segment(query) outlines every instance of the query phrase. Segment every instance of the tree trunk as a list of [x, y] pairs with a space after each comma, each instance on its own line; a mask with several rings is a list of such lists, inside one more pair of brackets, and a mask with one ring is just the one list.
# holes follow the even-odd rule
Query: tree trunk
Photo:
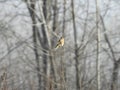
[[106, 29], [103, 17], [100, 15], [101, 20], [104, 32], [104, 37], [107, 43], [109, 48], [110, 48], [111, 56], [112, 54], [113, 68], [111, 80], [111, 90], [117, 90], [118, 89], [117, 87], [118, 83], [117, 85], [119, 71], [120, 59], [120, 57], [117, 61], [114, 53], [114, 51], [111, 44], [107, 34], [106, 31]]
[[27, 4], [27, 0], [26, 0], [27, 8], [28, 6], [28, 11], [29, 11], [32, 22], [33, 26], [32, 24], [33, 37], [34, 51], [35, 55], [35, 59], [37, 66], [36, 68], [37, 72], [38, 79], [38, 83], [39, 87], [38, 85], [38, 90], [42, 89], [41, 88], [41, 75], [39, 74], [40, 70], [39, 59], [37, 45], [37, 27], [34, 25], [36, 25], [35, 14], [35, 1], [34, 0], [30, 0], [31, 4], [30, 2], [30, 5]]
[[100, 51], [100, 35], [99, 22], [99, 11], [98, 4], [98, 0], [95, 0], [96, 4], [96, 24], [97, 38], [97, 53], [96, 62], [96, 66], [97, 80], [97, 90], [100, 90], [101, 88], [100, 74], [100, 53], [99, 55]]
[[79, 74], [79, 66], [78, 55], [78, 51], [77, 38], [77, 32], [75, 20], [75, 17], [74, 12], [75, 14], [74, 9], [74, 2], [75, 1], [71, 0], [72, 14], [73, 23], [74, 35], [74, 41], [75, 55], [75, 61], [76, 65], [75, 63], [76, 73], [76, 87], [77, 89], [75, 90], [80, 90], [80, 84], [79, 79], [80, 81]]
[[[46, 33], [45, 29], [46, 29], [44, 24], [42, 24], [41, 28], [43, 36], [43, 44], [42, 42], [43, 53], [42, 57], [43, 61], [43, 71], [46, 76], [48, 76], [47, 73], [48, 66], [47, 55], [47, 51], [49, 47], [48, 46], [48, 42]], [[40, 12], [44, 14], [43, 15], [46, 22], [47, 14], [47, 0], [43, 0], [42, 9], [43, 12]], [[47, 81], [45, 77], [43, 80], [44, 84], [44, 88], [42, 89], [47, 90], [48, 86], [47, 88], [48, 84], [47, 86]]]
[[112, 81], [111, 86], [111, 90], [118, 90], [117, 86], [118, 88], [117, 84], [118, 85], [117, 83], [118, 77], [119, 72], [118, 74], [119, 70], [118, 67], [119, 69], [120, 59], [116, 62], [114, 62], [113, 67], [112, 78], [111, 83]]

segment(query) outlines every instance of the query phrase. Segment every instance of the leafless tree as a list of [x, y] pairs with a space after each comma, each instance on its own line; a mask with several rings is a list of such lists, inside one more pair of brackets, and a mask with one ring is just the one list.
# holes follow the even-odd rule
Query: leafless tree
[[[96, 0], [92, 1], [88, 0], [13, 0], [1, 0], [0, 3], [0, 42], [1, 40], [0, 49], [0, 89], [9, 90], [71, 90], [116, 90], [120, 88], [119, 85], [119, 68], [120, 60], [119, 53], [120, 55], [119, 47], [120, 43], [119, 42], [120, 39], [119, 34], [120, 34], [119, 27], [119, 3], [116, 4], [116, 0], [106, 0], [108, 1]], [[54, 48], [57, 42], [61, 36], [64, 38], [65, 42], [64, 46], [57, 49]]]
[[71, 0], [71, 4], [72, 12], [73, 26], [74, 34], [74, 42], [75, 56], [75, 61], [76, 75], [76, 86], [77, 90], [80, 90], [80, 84], [79, 79], [80, 81], [79, 74], [79, 67], [78, 54], [78, 50], [77, 37], [77, 33], [76, 24], [75, 17], [74, 6], [74, 2], [75, 1]]
[[96, 4], [96, 24], [97, 38], [97, 52], [96, 65], [97, 79], [97, 90], [98, 90], [102, 89], [100, 87], [100, 82], [101, 84], [100, 79], [100, 53], [99, 55], [100, 49], [100, 37], [101, 39], [100, 35], [99, 22], [98, 24], [99, 20], [99, 12], [98, 1], [100, 0], [95, 0]]

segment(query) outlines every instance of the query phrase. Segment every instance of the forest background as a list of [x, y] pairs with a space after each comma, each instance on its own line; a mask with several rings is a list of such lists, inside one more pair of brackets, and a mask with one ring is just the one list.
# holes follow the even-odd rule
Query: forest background
[[[120, 73], [119, 75], [120, 67], [119, 68], [120, 60], [120, 1], [118, 0], [0, 0], [0, 62], [0, 89], [3, 90], [119, 90], [120, 88]], [[61, 36], [65, 38], [65, 42], [64, 46], [59, 48], [55, 50], [56, 45]]]

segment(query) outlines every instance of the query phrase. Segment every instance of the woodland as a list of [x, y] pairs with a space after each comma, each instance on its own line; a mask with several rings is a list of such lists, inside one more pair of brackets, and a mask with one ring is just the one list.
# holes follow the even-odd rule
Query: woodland
[[[0, 90], [120, 90], [120, 0], [0, 0], [0, 62]], [[64, 41], [60, 42], [61, 36]], [[60, 45], [57, 49], [56, 45]]]

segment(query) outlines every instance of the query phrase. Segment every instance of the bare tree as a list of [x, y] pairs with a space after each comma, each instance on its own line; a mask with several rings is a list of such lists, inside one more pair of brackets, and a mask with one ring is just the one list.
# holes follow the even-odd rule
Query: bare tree
[[77, 38], [77, 34], [76, 23], [75, 18], [74, 5], [74, 1], [72, 0], [71, 1], [72, 15], [73, 24], [74, 36], [74, 42], [75, 56], [75, 61], [76, 75], [76, 89], [79, 90], [80, 90], [80, 84], [79, 79], [80, 81], [79, 74], [79, 66], [78, 55], [78, 51]]
[[[89, 0], [28, 0], [2, 0], [0, 3], [0, 38], [1, 43], [0, 46], [0, 88], [12, 90], [14, 89], [17, 90], [52, 90], [102, 90], [107, 89], [114, 90], [119, 89], [119, 67], [120, 63], [119, 50], [119, 39], [120, 41], [119, 32], [119, 9], [115, 10], [117, 9], [112, 5], [120, 6], [112, 2], [116, 0], [109, 0], [105, 1], [100, 4], [98, 0], [91, 1]], [[65, 37], [65, 42], [64, 46], [57, 49], [54, 48], [57, 43], [57, 39], [61, 36]], [[108, 22], [109, 20], [113, 20], [116, 19], [115, 23]], [[3, 76], [5, 76], [4, 80], [2, 81]], [[100, 6], [101, 11], [98, 10]], [[118, 17], [113, 18], [114, 15]], [[4, 69], [5, 66], [6, 72]], [[109, 11], [109, 13], [106, 12]]]
[[120, 58], [117, 60], [115, 56], [115, 54], [110, 41], [106, 32], [107, 31], [105, 25], [103, 17], [100, 15], [101, 20], [103, 28], [105, 41], [107, 42], [109, 49], [110, 47], [111, 56], [112, 54], [113, 68], [111, 80], [111, 90], [117, 90], [118, 89], [117, 87], [118, 83], [117, 85], [118, 78], [119, 68], [120, 62]]
[[40, 90], [41, 86], [41, 77], [39, 73], [40, 71], [40, 66], [39, 59], [38, 50], [37, 46], [38, 48], [37, 39], [37, 27], [34, 25], [36, 25], [35, 12], [35, 5], [36, 1], [32, 0], [30, 0], [30, 4], [29, 5], [27, 0], [24, 2], [26, 2], [30, 15], [32, 21], [33, 27], [32, 25], [33, 37], [33, 42], [34, 46], [35, 58], [37, 66], [36, 69], [37, 69], [38, 81], [39, 86], [38, 90]]
[[99, 13], [98, 0], [95, 0], [96, 4], [96, 24], [97, 38], [97, 52], [96, 65], [97, 79], [97, 90], [100, 90], [101, 89], [100, 84], [101, 84], [100, 79], [100, 53], [99, 55], [100, 51], [100, 35], [99, 22], [98, 24], [99, 20]]

